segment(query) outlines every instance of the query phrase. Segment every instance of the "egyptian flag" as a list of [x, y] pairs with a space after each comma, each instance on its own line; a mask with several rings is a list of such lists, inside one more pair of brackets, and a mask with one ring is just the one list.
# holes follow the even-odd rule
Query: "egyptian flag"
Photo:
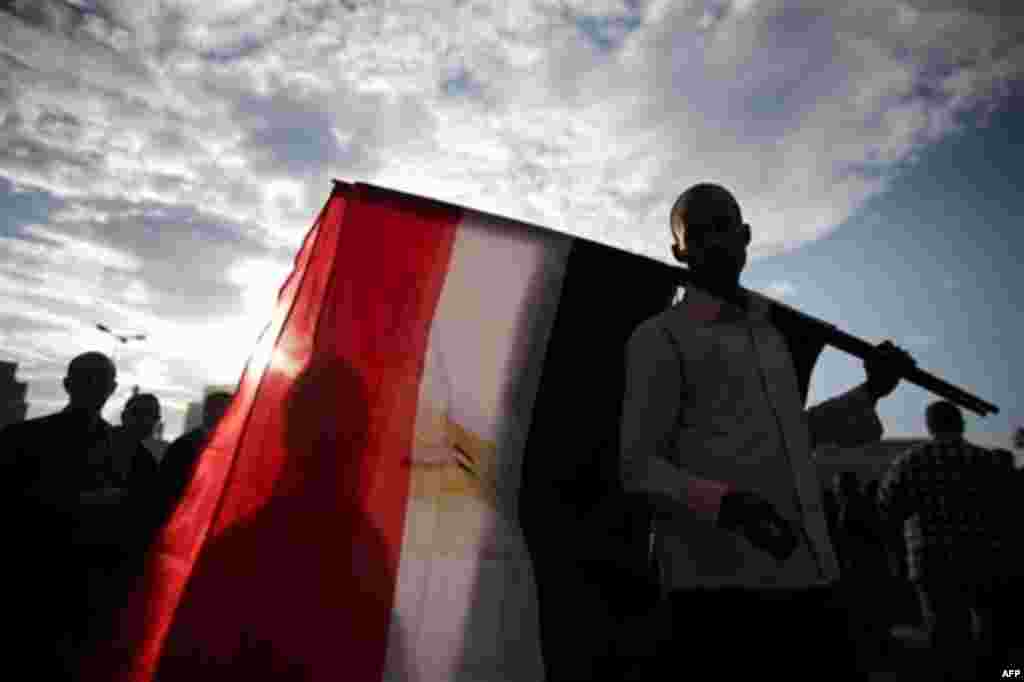
[[121, 617], [118, 637], [87, 666], [83, 679], [186, 681], [220, 679], [329, 680], [584, 680], [613, 669], [615, 626], [628, 610], [649, 605], [648, 520], [643, 508], [620, 496], [617, 449], [626, 340], [639, 323], [669, 306], [677, 289], [674, 270], [656, 261], [543, 228], [377, 187], [336, 183], [280, 291], [275, 313], [251, 354], [232, 405], [203, 449], [187, 490], [150, 551], [147, 567]]

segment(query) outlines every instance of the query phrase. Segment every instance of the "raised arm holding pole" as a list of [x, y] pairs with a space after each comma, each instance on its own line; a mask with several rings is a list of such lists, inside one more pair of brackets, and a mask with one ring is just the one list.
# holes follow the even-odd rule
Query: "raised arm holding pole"
[[[825, 321], [809, 315], [777, 301], [767, 298], [775, 308], [776, 314], [785, 317], [806, 328], [808, 334], [819, 337], [826, 344], [863, 360], [870, 358], [876, 351], [876, 347], [863, 339], [852, 335]], [[900, 373], [902, 379], [927, 390], [937, 396], [952, 402], [983, 417], [1000, 412], [998, 407], [956, 386], [946, 382], [934, 375], [918, 368], [914, 365]], [[666, 266], [671, 268], [676, 273], [680, 286], [691, 284], [702, 285], [699, 278], [691, 269]]]

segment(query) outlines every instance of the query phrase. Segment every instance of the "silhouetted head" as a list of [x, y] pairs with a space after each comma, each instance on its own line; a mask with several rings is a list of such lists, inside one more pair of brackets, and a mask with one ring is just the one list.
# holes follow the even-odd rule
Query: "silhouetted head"
[[958, 437], [963, 435], [965, 426], [961, 410], [953, 403], [944, 400], [930, 403], [926, 410], [926, 420], [928, 429], [933, 437]]
[[369, 441], [369, 412], [367, 387], [359, 371], [344, 357], [329, 355], [317, 358], [293, 379], [285, 402], [284, 445], [289, 452], [287, 469], [278, 480], [278, 489], [282, 494], [296, 486], [323, 485], [338, 487], [337, 494], [350, 502], [360, 499], [364, 477], [365, 449]]
[[69, 363], [67, 374], [63, 381], [63, 385], [70, 398], [70, 408], [74, 410], [98, 415], [107, 401], [116, 390], [116, 369], [111, 359], [100, 352], [88, 352], [77, 356]]
[[207, 431], [212, 431], [223, 416], [227, 410], [233, 398], [233, 394], [222, 391], [215, 391], [207, 395], [204, 400], [203, 407], [203, 426]]
[[740, 275], [746, 264], [748, 247], [751, 241], [750, 226], [743, 222], [740, 206], [733, 195], [721, 185], [710, 183], [701, 183], [691, 187], [681, 194], [673, 206], [670, 220], [674, 243], [672, 249], [677, 260], [686, 263], [704, 278], [724, 288], [733, 288], [738, 285]]
[[151, 437], [161, 417], [161, 408], [158, 398], [152, 393], [140, 393], [130, 397], [126, 403], [121, 415], [121, 425], [138, 440], [142, 440]]

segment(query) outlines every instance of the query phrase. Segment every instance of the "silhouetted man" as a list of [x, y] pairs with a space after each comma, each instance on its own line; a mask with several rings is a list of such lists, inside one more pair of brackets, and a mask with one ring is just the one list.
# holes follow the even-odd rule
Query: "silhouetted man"
[[16, 607], [8, 613], [13, 632], [23, 636], [12, 650], [17, 657], [24, 656], [33, 665], [64, 666], [63, 675], [71, 674], [88, 625], [85, 561], [81, 548], [84, 536], [92, 536], [97, 512], [121, 500], [121, 492], [107, 484], [101, 470], [112, 448], [111, 427], [101, 416], [101, 410], [116, 388], [116, 370], [111, 360], [101, 353], [89, 352], [72, 359], [63, 382], [70, 403], [60, 412], [8, 426], [0, 434], [0, 453], [6, 465], [8, 541], [8, 565], [17, 576], [7, 585]]
[[205, 397], [203, 407], [203, 420], [201, 426], [181, 436], [170, 445], [164, 455], [160, 468], [160, 475], [164, 507], [163, 512], [164, 520], [182, 496], [191, 478], [197, 459], [213, 430], [228, 408], [233, 398], [232, 393], [222, 392], [212, 392]]
[[851, 570], [855, 560], [855, 553], [853, 549], [856, 543], [849, 536], [849, 525], [851, 504], [856, 508], [856, 500], [860, 495], [860, 484], [856, 473], [852, 471], [843, 471], [836, 475], [836, 486], [838, 506], [837, 529], [838, 531], [833, 541], [834, 549], [843, 572]]
[[656, 511], [655, 548], [668, 597], [660, 625], [660, 669], [678, 671], [716, 670], [738, 663], [766, 677], [778, 671], [788, 679], [803, 677], [793, 670], [810, 664], [813, 653], [830, 655], [832, 670], [850, 670], [851, 652], [838, 650], [845, 637], [844, 614], [828, 609], [839, 570], [829, 538], [819, 482], [811, 457], [812, 448], [827, 441], [851, 447], [880, 439], [883, 427], [875, 412], [876, 402], [895, 388], [910, 357], [888, 342], [878, 348], [886, 360], [866, 362], [867, 382], [838, 397], [805, 411], [793, 360], [785, 338], [772, 323], [767, 300], [738, 286], [752, 235], [733, 196], [721, 185], [699, 184], [683, 192], [672, 211], [673, 254], [687, 264], [705, 287], [688, 286], [684, 300], [638, 326], [626, 349], [626, 382], [621, 435], [621, 472], [626, 492], [646, 494]]
[[161, 408], [158, 398], [149, 392], [132, 395], [125, 404], [121, 416], [121, 425], [113, 430], [115, 443], [118, 447], [115, 455], [109, 463], [109, 473], [114, 486], [128, 488], [133, 482], [145, 485], [156, 478], [158, 464], [156, 459], [145, 443], [152, 435], [161, 417]]
[[122, 410], [121, 425], [111, 428], [112, 446], [97, 469], [105, 490], [111, 491], [103, 514], [94, 514], [93, 530], [79, 548], [87, 564], [91, 619], [90, 638], [94, 646], [104, 641], [113, 624], [112, 619], [132, 588], [133, 582], [143, 571], [145, 553], [153, 532], [152, 526], [146, 523], [147, 514], [155, 513], [159, 498], [158, 463], [144, 442], [152, 433], [160, 418], [160, 402], [152, 393], [132, 394]]
[[875, 499], [868, 496], [867, 486], [862, 486], [855, 472], [843, 472], [845, 477], [848, 473], [848, 479], [844, 479], [840, 513], [840, 533], [844, 547], [839, 548], [843, 571], [862, 572], [875, 559], [874, 552], [880, 552], [880, 534], [878, 526]]
[[986, 648], [994, 647], [997, 655], [1005, 649], [1006, 628], [992, 621], [999, 591], [1011, 568], [1007, 516], [1012, 514], [1010, 480], [1014, 469], [1005, 455], [970, 444], [964, 437], [964, 419], [958, 407], [947, 401], [931, 402], [926, 411], [927, 428], [934, 439], [907, 452], [893, 463], [879, 491], [879, 506], [886, 518], [904, 527], [909, 577], [917, 587], [926, 624], [935, 654], [945, 662], [946, 672], [952, 677], [973, 678], [969, 659], [972, 637], [972, 611]]

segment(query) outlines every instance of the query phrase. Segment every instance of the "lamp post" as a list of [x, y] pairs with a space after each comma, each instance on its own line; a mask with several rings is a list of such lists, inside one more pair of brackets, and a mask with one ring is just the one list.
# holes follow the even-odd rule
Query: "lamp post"
[[142, 341], [147, 339], [146, 333], [122, 334], [116, 333], [107, 326], [101, 323], [96, 323], [96, 328], [103, 333], [111, 337], [114, 341], [111, 352], [111, 359], [114, 363], [115, 369], [118, 366], [117, 355], [118, 342], [123, 345], [130, 341]]
[[[123, 345], [130, 341], [141, 341], [146, 339], [147, 335], [143, 333], [129, 334], [118, 334], [102, 323], [98, 323], [94, 326], [100, 331], [110, 336], [113, 340], [118, 341]], [[116, 354], [117, 345], [115, 342], [112, 348], [112, 356]]]
[[114, 332], [108, 327], [101, 323], [97, 323], [96, 328], [102, 332], [109, 335], [123, 344], [128, 342], [130, 340], [144, 340], [148, 337], [145, 333], [127, 334], [118, 334]]

